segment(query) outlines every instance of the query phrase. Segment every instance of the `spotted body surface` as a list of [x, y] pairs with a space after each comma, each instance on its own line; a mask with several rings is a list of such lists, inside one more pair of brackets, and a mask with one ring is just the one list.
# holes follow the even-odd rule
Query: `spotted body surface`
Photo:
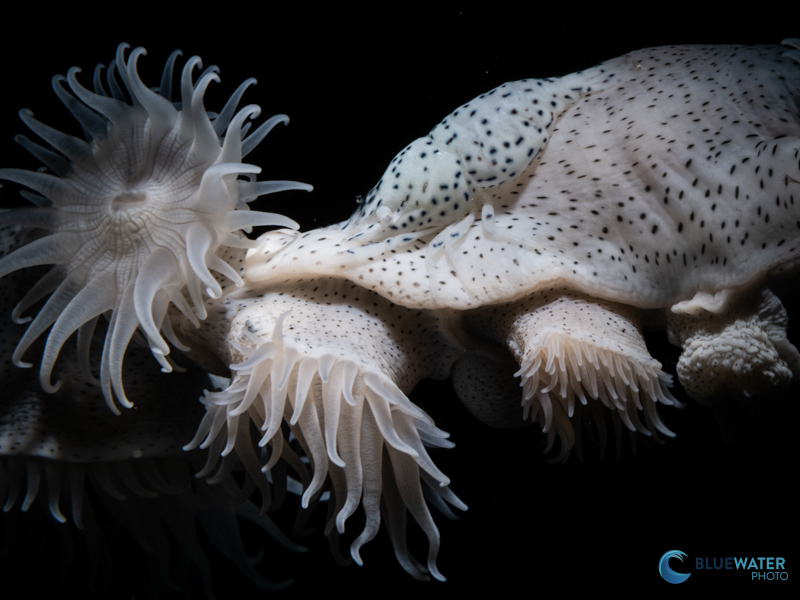
[[[292, 247], [247, 273], [256, 280], [281, 276], [286, 262], [310, 271], [344, 276], [407, 306], [470, 308], [488, 303], [508, 301], [553, 284], [565, 284], [586, 293], [640, 307], [665, 307], [691, 299], [700, 291], [711, 294], [752, 281], [775, 267], [793, 262], [798, 250], [800, 125], [799, 108], [800, 68], [785, 46], [677, 46], [641, 50], [617, 59], [614, 84], [586, 95], [563, 114], [545, 148], [517, 178], [483, 191], [482, 208], [409, 242], [353, 248], [335, 238], [336, 226], [301, 236]], [[328, 251], [320, 253], [309, 245], [324, 233]]]
[[415, 140], [394, 158], [381, 179], [347, 223], [345, 230], [361, 243], [367, 240], [386, 242], [395, 234], [402, 236], [439, 229], [473, 211], [481, 191], [515, 179], [543, 151], [557, 122], [567, 109], [595, 89], [609, 86], [617, 75], [614, 69], [602, 65], [588, 74], [578, 73], [555, 79], [520, 80], [506, 83], [472, 100], [450, 114], [426, 136]]
[[[419, 208], [432, 204], [431, 180], [428, 157], [402, 169], [403, 152], [390, 166], [403, 180], [385, 200], [375, 190], [350, 221], [298, 235], [267, 233], [260, 248], [249, 250], [245, 279], [254, 287], [288, 283], [300, 274], [346, 278], [406, 307], [456, 311], [461, 316], [470, 349], [452, 374], [462, 400], [481, 419], [487, 390], [496, 385], [500, 397], [509, 390], [496, 382], [499, 365], [517, 361], [527, 415], [562, 440], [561, 457], [568, 455], [574, 438], [569, 420], [580, 405], [598, 399], [621, 414], [627, 428], [672, 434], [658, 425], [653, 404], [676, 404], [668, 391], [671, 379], [648, 353], [642, 336], [645, 328], [666, 328], [671, 341], [682, 348], [678, 377], [695, 399], [705, 400], [730, 393], [757, 396], [800, 375], [800, 354], [786, 338], [786, 311], [769, 289], [777, 275], [796, 272], [800, 247], [800, 95], [799, 40], [787, 40], [783, 46], [672, 46], [643, 49], [561, 79], [582, 94], [561, 111], [522, 171], [517, 161], [483, 161], [469, 193], [470, 207], [444, 213], [429, 227], [419, 225]], [[471, 147], [484, 147], [493, 136], [462, 115], [468, 103], [431, 132], [431, 141], [447, 126], [450, 139], [459, 139], [462, 163]], [[519, 106], [496, 108], [493, 129], [514, 130]], [[511, 420], [495, 408], [503, 402], [494, 397], [487, 422]], [[652, 427], [638, 428], [634, 410], [643, 410]], [[607, 393], [591, 383], [595, 377], [607, 380]], [[561, 315], [545, 327], [539, 315]], [[487, 351], [485, 343], [498, 343], [503, 352]], [[519, 411], [518, 399], [507, 404], [511, 415]]]
[[[271, 256], [268, 266], [265, 257], [275, 245], [270, 239], [252, 253], [248, 272], [249, 280], [261, 284], [283, 278], [286, 265], [313, 273], [348, 277], [346, 271], [383, 253], [406, 248], [417, 240], [429, 240], [451, 225], [465, 219], [471, 222], [486, 208], [487, 191], [513, 181], [540, 156], [562, 116], [582, 98], [614, 85], [620, 74], [633, 68], [626, 60], [614, 59], [589, 69], [558, 78], [521, 80], [506, 83], [468, 102], [451, 113], [427, 135], [414, 141], [395, 156], [382, 177], [349, 219], [343, 223], [306, 232], [293, 241], [291, 249]], [[319, 247], [336, 254], [321, 262], [316, 253]]]

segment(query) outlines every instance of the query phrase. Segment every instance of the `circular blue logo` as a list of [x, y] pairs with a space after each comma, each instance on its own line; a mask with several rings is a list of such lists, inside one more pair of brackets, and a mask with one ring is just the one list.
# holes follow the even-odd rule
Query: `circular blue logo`
[[659, 572], [662, 578], [669, 583], [674, 584], [678, 584], [683, 582], [690, 577], [691, 573], [679, 573], [672, 570], [669, 565], [669, 559], [674, 557], [679, 559], [682, 563], [684, 557], [688, 556], [684, 553], [677, 550], [672, 550], [663, 554], [659, 561]]

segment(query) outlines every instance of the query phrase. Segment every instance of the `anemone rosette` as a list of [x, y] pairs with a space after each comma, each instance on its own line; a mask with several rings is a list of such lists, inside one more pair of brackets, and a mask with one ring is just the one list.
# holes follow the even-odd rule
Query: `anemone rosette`
[[222, 293], [212, 270], [241, 285], [240, 275], [214, 253], [221, 246], [245, 248], [253, 244], [242, 232], [259, 225], [297, 226], [292, 220], [277, 214], [250, 211], [247, 203], [262, 195], [289, 189], [311, 190], [309, 185], [294, 182], [254, 180], [260, 168], [241, 161], [277, 123], [289, 122], [285, 115], [274, 116], [250, 132], [250, 119], [259, 115], [260, 107], [251, 104], [237, 112], [238, 102], [253, 79], [243, 82], [218, 114], [208, 113], [203, 104], [206, 87], [219, 79], [216, 67], [207, 68], [195, 82], [192, 73], [202, 62], [195, 56], [185, 64], [180, 80], [180, 103], [170, 101], [174, 63], [181, 52], [174, 52], [167, 61], [159, 90], [148, 89], [137, 73], [137, 59], [146, 52], [140, 47], [125, 55], [128, 46], [121, 43], [102, 83], [102, 64], [95, 69], [92, 92], [77, 82], [78, 67], [52, 80], [55, 93], [83, 127], [84, 140], [39, 123], [28, 109], [19, 113], [26, 125], [49, 145], [45, 147], [19, 135], [17, 141], [46, 165], [50, 172], [0, 168], [0, 177], [30, 188], [22, 194], [36, 206], [3, 212], [2, 221], [46, 231], [0, 261], [0, 277], [22, 268], [50, 264], [54, 266], [28, 292], [11, 314], [16, 322], [25, 322], [24, 312], [49, 295], [18, 344], [13, 359], [20, 367], [27, 348], [51, 326], [40, 367], [40, 384], [50, 393], [59, 388], [50, 382], [54, 365], [65, 341], [77, 330], [81, 368], [88, 374], [90, 339], [101, 314], [109, 318], [100, 367], [100, 381], [108, 406], [117, 413], [116, 401], [130, 408], [122, 383], [122, 364], [126, 348], [137, 330], [141, 331], [164, 371], [171, 370], [169, 341], [176, 342], [165, 314], [171, 302], [196, 325], [206, 317], [202, 299]]

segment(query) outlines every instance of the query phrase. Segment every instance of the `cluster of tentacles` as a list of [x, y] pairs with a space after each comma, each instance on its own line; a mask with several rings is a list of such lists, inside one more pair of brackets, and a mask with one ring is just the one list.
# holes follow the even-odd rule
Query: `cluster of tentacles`
[[[84, 532], [93, 562], [106, 559], [102, 532], [93, 522], [90, 496], [101, 498], [150, 557], [152, 586], [185, 580], [187, 564], [196, 564], [211, 596], [205, 557], [194, 540], [196, 518], [208, 532], [228, 530], [222, 552], [232, 558], [244, 556], [234, 528], [237, 516], [256, 520], [271, 530], [265, 511], [277, 507], [288, 490], [300, 490], [303, 507], [329, 496], [334, 510], [329, 528], [343, 532], [345, 521], [361, 506], [366, 528], [352, 544], [351, 555], [360, 563], [360, 548], [376, 535], [384, 518], [402, 567], [417, 578], [442, 577], [436, 565], [440, 537], [428, 507], [429, 502], [449, 514], [448, 503], [464, 510], [465, 506], [448, 488], [448, 478], [432, 463], [426, 447], [450, 447], [452, 443], [406, 395], [424, 377], [446, 377], [459, 350], [435, 315], [399, 307], [342, 279], [300, 283], [267, 293], [244, 285], [243, 250], [257, 245], [245, 235], [253, 225], [294, 226], [294, 222], [279, 215], [249, 211], [247, 202], [265, 193], [311, 187], [291, 182], [256, 182], [258, 167], [240, 162], [284, 116], [274, 117], [252, 131], [246, 121], [258, 115], [258, 106], [235, 109], [251, 79], [242, 84], [219, 113], [207, 113], [202, 102], [207, 85], [219, 80], [215, 66], [193, 79], [200, 58], [189, 59], [180, 78], [180, 102], [171, 102], [176, 51], [168, 60], [157, 92], [144, 86], [135, 65], [144, 50], [120, 46], [104, 83], [98, 65], [92, 92], [77, 82], [78, 68], [52, 81], [57, 95], [83, 126], [85, 141], [36, 122], [29, 111], [21, 111], [24, 122], [47, 143], [47, 148], [20, 136], [19, 143], [43, 161], [50, 172], [1, 169], [0, 177], [27, 186], [23, 193], [36, 207], [2, 212], [4, 248], [0, 263], [12, 324], [4, 319], [4, 381], [15, 382], [0, 404], [0, 498], [6, 511], [43, 502], [57, 522], [70, 521]], [[429, 538], [429, 555], [420, 565], [405, 548], [406, 514], [410, 513]], [[196, 368], [173, 373], [172, 348], [209, 370], [224, 375], [222, 390], [199, 393], [210, 381]], [[20, 374], [24, 355], [42, 352], [39, 382]], [[144, 344], [168, 375], [146, 376]], [[241, 570], [260, 586], [272, 587], [242, 558]], [[177, 539], [181, 574], [170, 569], [171, 538]], [[26, 312], [46, 301], [26, 330]], [[261, 490], [261, 511], [250, 503], [254, 490]], [[55, 368], [60, 371], [59, 383], [50, 383]], [[131, 514], [153, 515], [140, 523]], [[77, 346], [66, 343], [77, 331]]]

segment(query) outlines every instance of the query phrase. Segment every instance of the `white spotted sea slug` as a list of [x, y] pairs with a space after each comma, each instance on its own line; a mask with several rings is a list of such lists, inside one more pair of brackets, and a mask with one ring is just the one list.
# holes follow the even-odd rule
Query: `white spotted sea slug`
[[[574, 441], [569, 419], [578, 404], [599, 401], [619, 414], [628, 429], [671, 435], [654, 413], [654, 405], [675, 403], [668, 389], [671, 379], [648, 353], [640, 329], [667, 329], [670, 339], [684, 350], [677, 373], [695, 398], [743, 391], [754, 397], [800, 376], [800, 353], [786, 338], [787, 319], [778, 298], [760, 292], [797, 270], [800, 214], [798, 196], [800, 138], [798, 40], [787, 40], [783, 46], [678, 46], [642, 49], [540, 87], [529, 81], [505, 85], [462, 106], [425, 137], [403, 150], [352, 219], [301, 234], [278, 253], [249, 252], [248, 280], [261, 285], [284, 280], [289, 267], [307, 274], [345, 277], [404, 306], [456, 311], [479, 339], [472, 343], [480, 353], [488, 342], [504, 345], [518, 363], [525, 411], [551, 435], [556, 427], [564, 454]], [[469, 388], [489, 389], [499, 360], [482, 371], [477, 357], [470, 368], [458, 368], [453, 377], [467, 404], [480, 413], [481, 398], [472, 399]], [[544, 107], [551, 101], [561, 107], [547, 128], [526, 127], [521, 107]], [[474, 184], [468, 186], [471, 159], [476, 150], [487, 150]], [[443, 173], [435, 153], [450, 155], [451, 170]], [[524, 99], [521, 105], [505, 106], [505, 90]], [[463, 373], [469, 373], [469, 386], [458, 383]], [[647, 428], [635, 416], [642, 410]], [[448, 138], [440, 134], [452, 122]]]

